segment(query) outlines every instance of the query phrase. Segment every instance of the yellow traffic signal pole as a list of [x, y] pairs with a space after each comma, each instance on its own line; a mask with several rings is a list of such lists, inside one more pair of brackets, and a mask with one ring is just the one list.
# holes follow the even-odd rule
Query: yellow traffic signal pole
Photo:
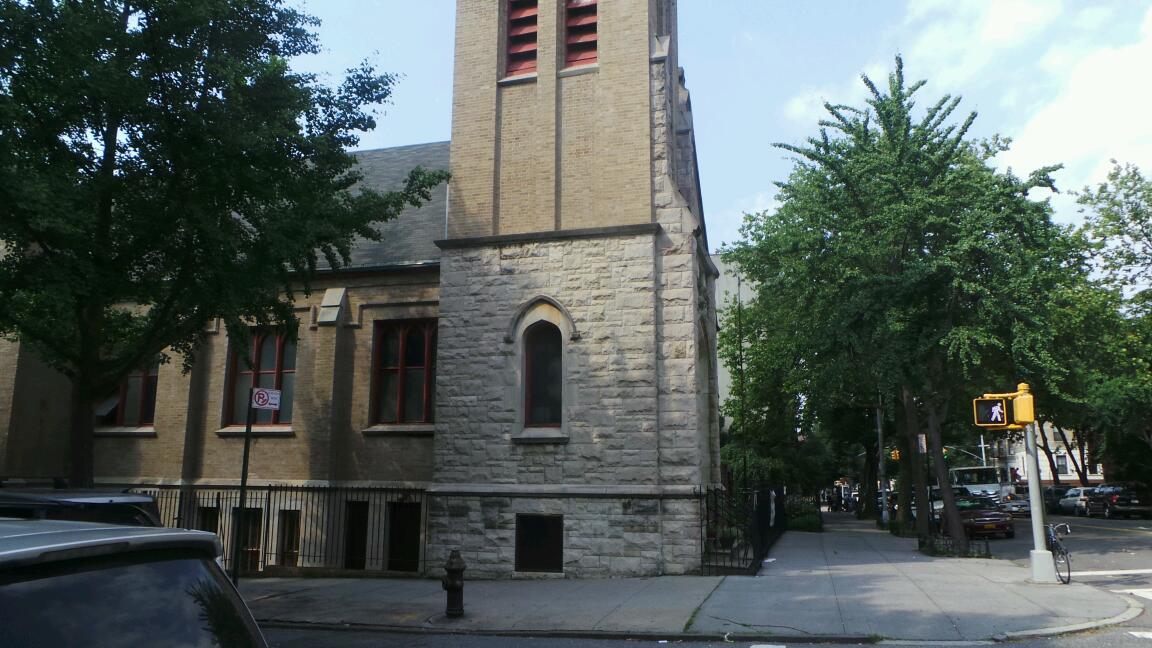
[[1058, 583], [1052, 554], [1047, 548], [1044, 530], [1045, 515], [1037, 450], [1037, 436], [1040, 432], [1034, 416], [1033, 403], [1028, 384], [1020, 383], [1016, 392], [999, 394], [984, 394], [982, 398], [1014, 398], [1015, 410], [1012, 425], [1006, 425], [998, 429], [1023, 429], [1025, 438], [1028, 486], [1029, 484], [1030, 515], [1034, 547], [1030, 554], [1032, 581], [1039, 583]]

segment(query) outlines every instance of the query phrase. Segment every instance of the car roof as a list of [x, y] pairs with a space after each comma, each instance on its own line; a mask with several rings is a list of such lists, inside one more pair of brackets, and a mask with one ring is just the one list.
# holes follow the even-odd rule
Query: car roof
[[61, 520], [23, 520], [0, 518], [0, 568], [45, 563], [76, 558], [160, 549], [183, 549], [203, 552], [213, 558], [221, 554], [220, 541], [214, 533], [169, 528], [124, 526]]
[[149, 503], [155, 501], [152, 496], [137, 493], [112, 491], [74, 490], [48, 489], [16, 489], [0, 488], [0, 502], [9, 502], [49, 504], [64, 503], [87, 504], [106, 503], [110, 504], [119, 503]]

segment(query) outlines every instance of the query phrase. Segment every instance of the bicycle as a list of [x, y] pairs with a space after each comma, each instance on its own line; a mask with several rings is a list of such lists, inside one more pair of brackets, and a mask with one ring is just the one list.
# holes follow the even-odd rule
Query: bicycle
[[1070, 526], [1066, 523], [1050, 524], [1045, 525], [1047, 549], [1052, 553], [1057, 576], [1061, 583], [1068, 584], [1071, 578], [1071, 563], [1069, 553], [1062, 542], [1060, 537], [1071, 533]]

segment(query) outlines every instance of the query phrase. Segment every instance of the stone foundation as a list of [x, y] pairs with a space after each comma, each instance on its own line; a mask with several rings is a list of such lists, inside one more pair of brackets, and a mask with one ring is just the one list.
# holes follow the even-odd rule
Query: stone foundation
[[[467, 578], [575, 578], [633, 577], [697, 573], [700, 567], [699, 531], [700, 505], [696, 498], [663, 498], [652, 496], [622, 497], [546, 497], [467, 495], [434, 496], [429, 499], [427, 556], [432, 575], [442, 575], [441, 567], [452, 549], [459, 549], [467, 565]], [[516, 572], [516, 523], [518, 514], [563, 515], [563, 572]]]

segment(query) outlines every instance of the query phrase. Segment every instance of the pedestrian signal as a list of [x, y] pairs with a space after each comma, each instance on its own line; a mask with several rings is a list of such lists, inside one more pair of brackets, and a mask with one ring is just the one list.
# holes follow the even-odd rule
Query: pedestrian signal
[[900, 451], [897, 449], [895, 449], [891, 451], [890, 456], [892, 460], [899, 461], [900, 459]]
[[1035, 422], [1033, 397], [1029, 392], [1018, 396], [1013, 399], [1013, 418], [1015, 423], [1020, 424], [1026, 424]]
[[973, 400], [974, 416], [975, 425], [983, 427], [1003, 427], [1013, 423], [1009, 418], [1006, 398], [978, 398]]

